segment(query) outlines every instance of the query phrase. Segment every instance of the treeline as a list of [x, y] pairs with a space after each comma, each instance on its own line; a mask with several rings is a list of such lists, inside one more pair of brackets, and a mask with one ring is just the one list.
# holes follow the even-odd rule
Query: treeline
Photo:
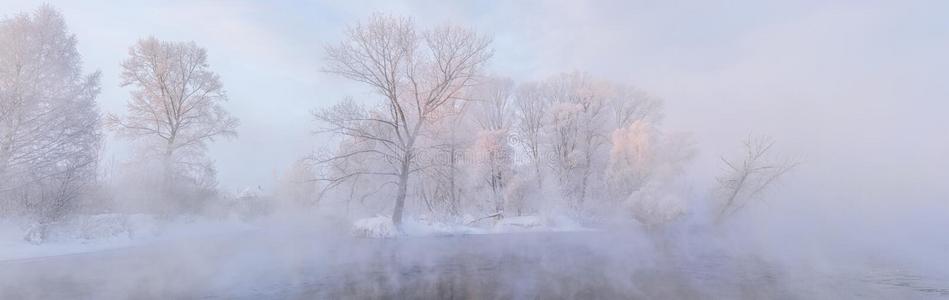
[[[378, 96], [368, 99], [346, 99], [333, 106], [313, 111], [324, 135], [338, 138], [338, 145], [307, 158], [321, 184], [319, 200], [324, 206], [364, 214], [389, 214], [398, 226], [407, 210], [412, 214], [457, 221], [544, 214], [566, 215], [582, 221], [597, 221], [615, 217], [633, 219], [649, 229], [669, 222], [686, 213], [691, 197], [681, 185], [685, 165], [696, 153], [687, 134], [662, 131], [662, 100], [630, 85], [576, 71], [554, 75], [544, 80], [520, 83], [485, 71], [493, 54], [490, 38], [471, 29], [450, 25], [419, 29], [411, 19], [378, 14], [348, 28], [342, 41], [326, 48], [326, 71], [361, 84]], [[712, 195], [712, 212], [717, 221], [739, 210], [795, 165], [794, 161], [773, 159], [773, 140], [749, 136], [741, 156], [722, 159], [725, 168]]]
[[345, 202], [348, 209], [354, 204], [369, 211], [381, 212], [395, 204], [391, 212], [394, 223], [400, 223], [408, 198], [416, 213], [445, 217], [461, 217], [465, 215], [503, 217], [556, 211], [580, 217], [617, 213], [635, 216], [650, 223], [676, 216], [684, 211], [672, 188], [668, 189], [693, 153], [687, 136], [662, 132], [662, 101], [632, 86], [597, 78], [582, 72], [563, 73], [542, 81], [518, 83], [503, 77], [486, 75], [485, 68], [492, 54], [489, 38], [469, 29], [449, 25], [420, 31], [410, 19], [378, 15], [349, 29], [345, 41], [327, 48], [328, 72], [365, 84], [383, 99], [363, 101], [349, 99], [313, 113], [326, 132], [341, 138], [339, 148], [318, 154], [312, 159], [320, 168], [325, 200]]
[[[487, 72], [493, 52], [490, 37], [464, 27], [449, 25], [419, 29], [411, 19], [376, 14], [367, 21], [348, 27], [343, 41], [325, 48], [326, 63], [324, 71], [362, 84], [376, 96], [369, 99], [349, 99], [316, 109], [313, 114], [330, 147], [300, 160], [278, 179], [272, 199], [251, 192], [230, 199], [259, 200], [319, 207], [328, 211], [345, 210], [345, 215], [389, 214], [398, 225], [406, 212], [438, 218], [456, 219], [562, 213], [585, 221], [606, 217], [630, 217], [651, 228], [674, 219], [686, 211], [683, 189], [675, 187], [694, 151], [687, 135], [662, 131], [662, 100], [628, 84], [577, 72], [558, 74], [539, 81], [519, 82]], [[84, 73], [75, 35], [69, 33], [63, 17], [48, 5], [31, 12], [0, 20], [0, 215], [26, 217], [39, 224], [52, 224], [75, 212], [95, 207], [92, 212], [110, 211], [167, 214], [208, 212], [209, 206], [227, 210], [228, 204], [217, 189], [216, 170], [206, 151], [209, 144], [220, 138], [236, 138], [239, 121], [222, 107], [228, 99], [223, 83], [207, 62], [207, 51], [193, 42], [171, 42], [145, 37], [130, 47], [121, 67], [121, 85], [130, 89], [126, 114], [102, 116], [95, 101], [100, 89], [100, 72]], [[714, 197], [718, 219], [739, 210], [795, 164], [770, 157], [771, 139], [748, 139], [742, 156], [723, 160], [726, 168]], [[134, 158], [102, 169], [100, 161], [104, 129], [135, 144]], [[246, 210], [267, 211], [276, 204], [258, 202]]]

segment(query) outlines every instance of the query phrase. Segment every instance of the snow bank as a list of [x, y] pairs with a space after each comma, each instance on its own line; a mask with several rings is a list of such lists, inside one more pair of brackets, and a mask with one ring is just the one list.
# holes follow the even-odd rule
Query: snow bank
[[377, 216], [375, 217], [367, 218], [356, 220], [353, 225], [352, 234], [358, 237], [379, 238], [385, 238], [397, 236], [399, 233], [397, 229], [389, 217], [381, 216]]
[[254, 227], [250, 224], [234, 220], [220, 220], [192, 217], [162, 218], [145, 214], [99, 214], [95, 215], [77, 216], [61, 222], [42, 225], [26, 225], [27, 222], [10, 220], [0, 223], [0, 260], [40, 257], [88, 252], [140, 245], [162, 240], [189, 238], [244, 231]]
[[508, 231], [514, 231], [536, 229], [542, 228], [546, 225], [546, 221], [543, 217], [537, 216], [521, 216], [517, 217], [504, 218], [495, 223], [494, 229], [501, 232]]
[[370, 238], [389, 238], [399, 236], [436, 236], [480, 234], [523, 232], [556, 232], [589, 230], [570, 218], [564, 217], [530, 216], [511, 217], [477, 223], [467, 222], [448, 222], [431, 219], [425, 216], [417, 217], [409, 217], [403, 220], [401, 231], [393, 224], [390, 217], [381, 215], [357, 220], [353, 223], [352, 232], [354, 236]]
[[553, 232], [582, 231], [589, 230], [570, 218], [562, 216], [540, 216], [533, 215], [529, 216], [521, 216], [504, 218], [496, 222], [492, 231], [501, 233], [510, 232]]
[[81, 218], [74, 218], [63, 222], [41, 225], [36, 224], [28, 225], [28, 222], [20, 220], [9, 220], [0, 224], [0, 260], [20, 259], [61, 255], [96, 251], [131, 246], [133, 242], [131, 238], [132, 232], [127, 216], [109, 215], [94, 215]]
[[427, 236], [477, 234], [485, 233], [484, 229], [455, 222], [447, 222], [431, 219], [426, 216], [422, 216], [418, 218], [411, 218], [404, 222], [402, 227], [406, 235], [415, 236]]
[[389, 216], [375, 216], [375, 217], [360, 219], [356, 220], [353, 224], [352, 232], [354, 236], [370, 238], [389, 238], [399, 236], [436, 236], [487, 233], [484, 229], [448, 222], [442, 222], [433, 220], [423, 216], [415, 218], [407, 218], [403, 220], [401, 231], [393, 224]]
[[28, 227], [22, 237], [26, 241], [33, 244], [41, 244], [50, 242], [54, 242], [76, 240], [83, 241], [109, 239], [123, 237], [130, 238], [133, 233], [133, 224], [138, 224], [129, 220], [134, 217], [130, 215], [110, 214], [98, 214], [100, 215], [78, 216], [60, 222], [47, 224], [33, 224]]

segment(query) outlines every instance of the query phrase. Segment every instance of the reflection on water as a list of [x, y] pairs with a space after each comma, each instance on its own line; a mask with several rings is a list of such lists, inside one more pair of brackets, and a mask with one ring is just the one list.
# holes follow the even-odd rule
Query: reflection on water
[[229, 237], [150, 247], [22, 261], [0, 262], [0, 299], [47, 298], [198, 298], [221, 299], [351, 298], [370, 299], [409, 298], [468, 299], [688, 299], [726, 298], [761, 299], [920, 298], [949, 297], [949, 284], [904, 272], [832, 273], [801, 273], [750, 255], [727, 255], [722, 252], [689, 250], [673, 247], [659, 252], [653, 243], [625, 234], [585, 233], [519, 234], [380, 240], [272, 235]]

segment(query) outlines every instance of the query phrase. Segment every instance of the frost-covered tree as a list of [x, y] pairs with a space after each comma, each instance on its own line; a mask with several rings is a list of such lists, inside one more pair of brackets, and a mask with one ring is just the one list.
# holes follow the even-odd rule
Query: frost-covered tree
[[511, 179], [514, 164], [510, 142], [510, 132], [513, 119], [513, 111], [514, 84], [512, 80], [504, 78], [490, 78], [481, 83], [475, 90], [472, 107], [473, 121], [478, 125], [479, 131], [470, 151], [476, 163], [474, 172], [478, 181], [477, 185], [482, 186], [487, 189], [491, 205], [491, 213], [500, 213], [499, 216], [503, 216], [506, 204], [507, 184]]
[[481, 81], [473, 92], [472, 106], [473, 120], [483, 130], [502, 130], [509, 131], [514, 120], [514, 101], [515, 85], [512, 79], [492, 77]]
[[546, 95], [551, 102], [547, 140], [554, 158], [552, 162], [554, 173], [558, 175], [561, 192], [568, 205], [576, 211], [582, 211], [591, 190], [591, 184], [605, 160], [604, 146], [608, 144], [607, 102], [605, 86], [593, 79], [588, 73], [573, 72], [556, 76], [545, 81]]
[[721, 158], [725, 168], [724, 173], [717, 178], [719, 185], [714, 198], [717, 202], [716, 221], [720, 223], [729, 216], [739, 211], [751, 202], [760, 197], [765, 190], [793, 168], [799, 163], [791, 159], [774, 157], [773, 148], [775, 142], [772, 138], [764, 136], [749, 136], [743, 143], [743, 152], [741, 156], [733, 159]]
[[[679, 135], [661, 134], [659, 128], [662, 117], [662, 104], [661, 100], [631, 86], [593, 77], [588, 73], [574, 72], [557, 75], [542, 81], [520, 84], [512, 100], [514, 144], [530, 159], [524, 164], [517, 164], [515, 171], [520, 174], [534, 174], [536, 184], [531, 188], [522, 181], [518, 182], [519, 190], [531, 189], [532, 195], [550, 198], [544, 191], [557, 190], [563, 203], [576, 212], [584, 214], [595, 212], [616, 211], [617, 205], [630, 206], [630, 196], [648, 184], [663, 186], [656, 191], [665, 191], [663, 183], [672, 169], [677, 169], [690, 155], [691, 149]], [[536, 205], [554, 207], [549, 199], [544, 199]], [[550, 174], [551, 180], [544, 180], [545, 174]]]
[[471, 132], [476, 130], [476, 126], [472, 124], [469, 112], [475, 103], [474, 101], [455, 101], [445, 110], [453, 112], [442, 117], [433, 124], [425, 141], [430, 145], [425, 153], [422, 164], [428, 166], [419, 173], [418, 195], [422, 203], [429, 212], [436, 215], [443, 211], [453, 218], [461, 217], [466, 207], [465, 194], [471, 188], [466, 183], [470, 174], [467, 150], [473, 142]]
[[207, 61], [207, 51], [192, 42], [170, 42], [149, 38], [139, 41], [129, 49], [129, 56], [122, 64], [122, 85], [132, 87], [131, 98], [127, 105], [128, 114], [124, 117], [110, 115], [106, 123], [121, 136], [140, 142], [145, 156], [151, 159], [157, 158], [161, 162], [164, 192], [171, 192], [185, 184], [205, 189], [213, 188], [215, 171], [212, 164], [205, 156], [207, 145], [217, 139], [235, 137], [239, 121], [228, 113], [221, 104], [228, 100], [219, 77], [212, 71]]
[[470, 169], [475, 180], [474, 187], [481, 191], [477, 194], [487, 196], [485, 200], [489, 205], [483, 209], [492, 214], [498, 214], [499, 217], [504, 215], [506, 203], [506, 190], [513, 174], [513, 163], [506, 130], [483, 130], [479, 132], [477, 138], [470, 151], [472, 162]]
[[515, 120], [514, 131], [517, 138], [516, 140], [529, 156], [538, 185], [542, 184], [543, 164], [544, 166], [542, 148], [543, 136], [548, 117], [550, 103], [545, 96], [543, 86], [538, 83], [523, 83], [518, 86], [514, 100], [514, 110]]
[[395, 224], [401, 223], [411, 175], [426, 167], [418, 163], [417, 157], [422, 136], [430, 131], [432, 123], [452, 112], [453, 102], [459, 101], [481, 72], [484, 65], [491, 56], [490, 39], [465, 28], [450, 26], [443, 26], [419, 32], [410, 19], [379, 15], [375, 15], [366, 22], [348, 28], [344, 42], [327, 48], [327, 71], [366, 85], [382, 98], [381, 104], [369, 109], [344, 102], [334, 107], [315, 112], [316, 119], [327, 125], [326, 131], [349, 138], [353, 143], [365, 143], [367, 147], [353, 147], [319, 160], [323, 163], [343, 159], [364, 159], [370, 157], [390, 163], [385, 170], [360, 171], [324, 179], [333, 182], [363, 175], [387, 176], [394, 179], [396, 187], [392, 219]]
[[664, 134], [646, 120], [642, 119], [634, 122], [626, 127], [615, 130], [611, 136], [611, 146], [608, 166], [606, 170], [606, 177], [610, 201], [606, 209], [625, 208], [638, 221], [649, 229], [669, 222], [685, 213], [685, 203], [681, 196], [672, 189], [672, 184], [683, 171], [684, 165], [694, 154], [687, 136], [672, 134]]
[[643, 122], [643, 124], [649, 124], [658, 125], [662, 118], [662, 100], [634, 87], [626, 85], [611, 83], [607, 83], [607, 96], [608, 108], [611, 112], [612, 126], [614, 129], [625, 128], [636, 122]]
[[281, 204], [293, 207], [301, 207], [313, 205], [318, 200], [319, 182], [312, 180], [317, 177], [311, 163], [306, 160], [301, 159], [294, 162], [288, 170], [278, 178], [275, 190], [274, 195]]
[[[390, 188], [396, 184], [386, 176], [380, 176], [392, 168], [392, 162], [383, 157], [366, 156], [361, 159], [349, 159], [349, 157], [338, 157], [336, 153], [356, 153], [353, 158], [366, 151], [373, 151], [378, 145], [370, 140], [355, 138], [344, 138], [339, 144], [335, 152], [324, 152], [310, 157], [306, 160], [316, 165], [316, 176], [312, 179], [321, 185], [316, 201], [319, 205], [332, 207], [334, 203], [323, 201], [329, 199], [342, 200], [346, 214], [349, 215], [353, 208], [377, 212], [383, 209], [380, 204], [373, 200], [387, 194], [387, 188]], [[334, 107], [338, 109], [346, 106], [341, 104]]]
[[641, 189], [649, 180], [654, 170], [654, 166], [657, 162], [656, 155], [658, 150], [656, 146], [657, 140], [657, 134], [652, 125], [642, 121], [637, 121], [626, 127], [615, 129], [611, 136], [610, 162], [607, 169], [609, 193], [614, 200], [625, 200], [631, 193]]
[[75, 36], [68, 33], [64, 18], [51, 6], [43, 6], [29, 14], [22, 14], [0, 20], [0, 204], [4, 210], [24, 211], [37, 217], [40, 223], [52, 222], [68, 213], [83, 189], [94, 180], [100, 140], [100, 116], [95, 100], [99, 92], [99, 73], [83, 74]]

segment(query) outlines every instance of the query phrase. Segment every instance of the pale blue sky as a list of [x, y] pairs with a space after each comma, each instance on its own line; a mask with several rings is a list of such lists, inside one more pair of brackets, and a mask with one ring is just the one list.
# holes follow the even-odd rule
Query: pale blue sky
[[[411, 16], [422, 26], [450, 22], [474, 27], [494, 36], [496, 54], [490, 70], [520, 80], [538, 79], [563, 71], [580, 70], [636, 85], [666, 99], [667, 129], [694, 133], [701, 154], [694, 165], [698, 188], [710, 180], [720, 153], [735, 150], [738, 141], [750, 132], [773, 135], [786, 152], [804, 157], [806, 163], [787, 184], [787, 197], [804, 198], [846, 207], [853, 201], [867, 201], [882, 208], [907, 203], [949, 208], [949, 157], [949, 2], [941, 1], [693, 1], [470, 1], [367, 1], [47, 1], [62, 11], [72, 32], [77, 34], [87, 70], [103, 71], [102, 106], [105, 111], [121, 113], [129, 92], [118, 85], [119, 64], [134, 40], [151, 35], [165, 40], [191, 40], [208, 49], [212, 67], [221, 75], [231, 101], [225, 106], [242, 121], [239, 139], [215, 143], [210, 151], [218, 166], [222, 187], [232, 191], [243, 186], [271, 186], [274, 175], [319, 144], [309, 110], [336, 102], [344, 96], [373, 97], [362, 88], [320, 72], [323, 61], [322, 44], [337, 42], [345, 25], [364, 19], [374, 11]], [[6, 15], [35, 8], [41, 1], [7, 0], [0, 13]], [[122, 160], [124, 143], [109, 140], [109, 153]]]

